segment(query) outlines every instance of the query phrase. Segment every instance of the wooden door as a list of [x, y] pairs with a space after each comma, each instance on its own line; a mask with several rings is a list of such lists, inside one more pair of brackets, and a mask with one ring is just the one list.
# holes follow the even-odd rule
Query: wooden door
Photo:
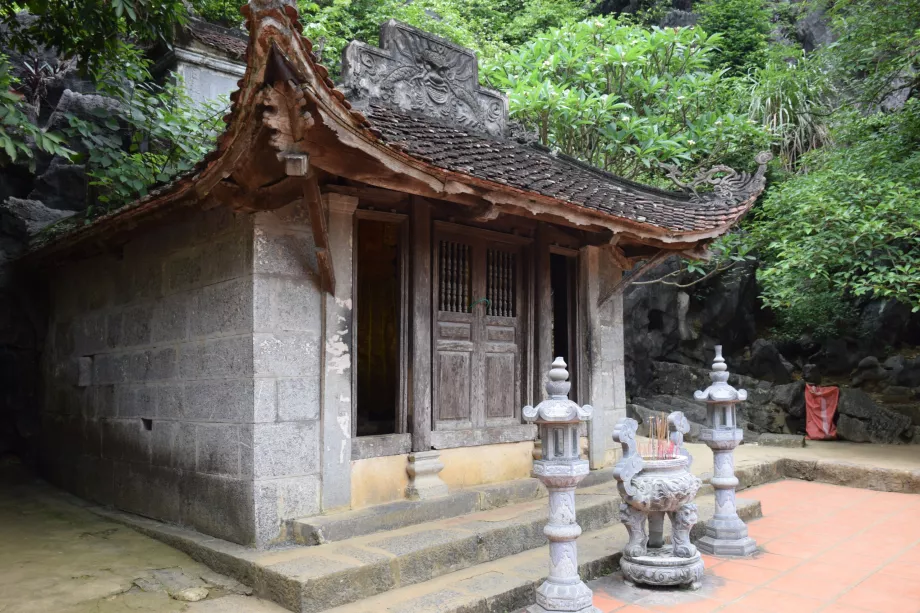
[[524, 313], [523, 256], [522, 245], [511, 236], [507, 243], [494, 233], [442, 229], [436, 234], [433, 264], [434, 271], [433, 426], [434, 430], [486, 428], [520, 423]]

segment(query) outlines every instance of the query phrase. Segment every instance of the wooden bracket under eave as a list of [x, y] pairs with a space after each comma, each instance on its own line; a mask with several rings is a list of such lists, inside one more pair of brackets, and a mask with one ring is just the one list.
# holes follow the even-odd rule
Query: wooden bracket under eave
[[335, 274], [329, 244], [328, 227], [321, 194], [315, 175], [309, 175], [303, 178], [303, 187], [304, 199], [307, 206], [311, 224], [320, 279], [321, 288], [332, 295], [335, 291]]

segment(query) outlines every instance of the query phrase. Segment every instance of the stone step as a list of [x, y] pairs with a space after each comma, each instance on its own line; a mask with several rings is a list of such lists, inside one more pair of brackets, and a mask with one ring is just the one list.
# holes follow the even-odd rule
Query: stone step
[[[326, 613], [444, 613], [505, 613], [521, 609], [535, 602], [535, 589], [545, 580], [548, 563], [548, 546], [543, 546], [510, 556], [453, 572], [418, 584], [393, 589], [365, 599], [328, 610]], [[590, 580], [613, 572], [617, 566], [620, 552], [628, 540], [625, 528], [620, 523], [582, 535], [578, 540], [579, 570], [583, 580]], [[714, 512], [714, 500], [711, 495], [697, 497], [700, 520], [693, 534], [701, 534]], [[761, 517], [761, 507], [758, 501], [738, 498], [738, 513], [745, 522]]]
[[[385, 591], [426, 582], [444, 575], [543, 546], [547, 541], [542, 531], [548, 516], [547, 500], [543, 498], [489, 510], [423, 523], [385, 532], [315, 546], [254, 553], [247, 556], [249, 563], [258, 567], [248, 574], [253, 578], [252, 586], [257, 594], [273, 600], [297, 613], [315, 613], [368, 598]], [[614, 481], [582, 489], [576, 491], [576, 511], [579, 523], [585, 532], [600, 530], [618, 522], [619, 499]]]
[[[297, 543], [310, 546], [341, 541], [353, 538], [402, 528], [427, 522], [451, 518], [481, 511], [486, 511], [547, 497], [546, 489], [536, 478], [524, 479], [457, 490], [442, 498], [416, 501], [403, 500], [326, 516], [316, 516], [290, 521], [290, 532]], [[594, 471], [580, 484], [580, 488], [590, 487], [609, 482], [614, 478], [611, 470]]]

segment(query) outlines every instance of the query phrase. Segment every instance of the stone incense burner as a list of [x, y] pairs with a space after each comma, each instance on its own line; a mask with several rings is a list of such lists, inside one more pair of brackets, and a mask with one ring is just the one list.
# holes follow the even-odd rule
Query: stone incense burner
[[[689, 423], [681, 412], [674, 412], [667, 417], [670, 433], [670, 452], [651, 457], [645, 457], [637, 451], [636, 435], [638, 424], [634, 419], [624, 418], [616, 427], [612, 438], [623, 447], [623, 456], [613, 470], [623, 502], [620, 506], [620, 519], [627, 528], [629, 539], [619, 563], [627, 583], [657, 586], [684, 586], [694, 589], [700, 588], [704, 567], [700, 554], [690, 540], [690, 532], [697, 519], [697, 508], [693, 501], [703, 482], [688, 470], [693, 459], [683, 446], [683, 435], [689, 431]], [[663, 533], [665, 514], [669, 518], [672, 529], [671, 543], [665, 543]]]

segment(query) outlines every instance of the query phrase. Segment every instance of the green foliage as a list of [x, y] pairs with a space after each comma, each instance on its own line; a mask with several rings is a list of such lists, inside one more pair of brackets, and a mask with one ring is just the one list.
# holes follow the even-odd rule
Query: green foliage
[[770, 192], [757, 212], [752, 231], [766, 263], [759, 273], [765, 303], [775, 309], [794, 311], [827, 294], [851, 301], [864, 297], [900, 300], [920, 312], [920, 101], [910, 100], [899, 113], [864, 116], [852, 111], [841, 118], [836, 147], [810, 152], [802, 162], [809, 172], [797, 174]]
[[64, 145], [61, 135], [48, 132], [38, 127], [30, 117], [26, 103], [20, 95], [13, 91], [18, 81], [11, 73], [11, 68], [7, 57], [0, 54], [0, 152], [0, 163], [18, 162], [24, 158], [28, 159], [30, 167], [34, 167], [34, 157], [33, 148], [49, 154], [69, 157], [74, 153]]
[[242, 0], [193, 0], [191, 5], [201, 18], [212, 23], [218, 23], [227, 27], [240, 27], [244, 21], [240, 11], [242, 4]]
[[920, 82], [920, 0], [838, 0], [831, 2], [824, 0], [828, 6], [833, 28], [839, 39], [826, 52], [835, 70], [834, 76], [846, 86], [848, 93], [863, 104], [877, 104], [893, 93], [916, 92]]
[[[10, 2], [0, 3], [0, 19], [7, 30], [0, 36], [0, 42], [26, 54], [39, 47], [55, 48], [65, 58], [78, 57], [85, 72], [96, 70], [103, 64], [117, 60], [121, 40], [147, 42], [170, 38], [174, 25], [186, 21], [187, 10], [182, 0], [23, 0], [15, 3]], [[17, 13], [23, 10], [30, 12], [36, 18], [29, 20], [17, 20]]]
[[787, 49], [783, 49], [781, 54], [770, 54], [763, 67], [753, 69], [749, 74], [739, 78], [739, 99], [747, 104], [750, 117], [770, 131], [780, 159], [787, 170], [793, 170], [800, 157], [809, 151], [825, 145], [829, 139], [829, 131], [826, 122], [831, 100], [834, 92], [823, 63], [813, 56], [808, 56], [802, 51], [796, 51], [791, 57]]
[[536, 133], [543, 144], [625, 177], [654, 181], [659, 163], [671, 163], [690, 171], [719, 162], [751, 164], [752, 151], [767, 144], [767, 132], [749, 121], [746, 113], [732, 113], [727, 108], [736, 104], [720, 70], [710, 69], [709, 58], [721, 40], [719, 35], [707, 36], [701, 29], [647, 29], [608, 17], [597, 17], [543, 33], [532, 41], [486, 65], [484, 72], [490, 83], [508, 92], [511, 116]]
[[120, 78], [98, 81], [100, 91], [113, 98], [112, 108], [99, 109], [90, 117], [67, 116], [69, 127], [66, 133], [69, 140], [78, 144], [82, 152], [76, 160], [85, 164], [91, 187], [87, 217], [93, 217], [144, 196], [152, 185], [166, 182], [189, 170], [212, 149], [219, 130], [221, 115], [226, 111], [226, 101], [197, 107], [187, 95], [177, 76], [163, 87], [150, 83], [146, 63], [133, 51], [126, 49], [123, 53], [123, 62]]
[[850, 300], [836, 292], [816, 287], [809, 292], [806, 300], [802, 300], [776, 311], [776, 325], [773, 333], [780, 338], [795, 339], [807, 336], [817, 340], [824, 340], [848, 334], [857, 329], [859, 324], [859, 311]]
[[403, 0], [329, 0], [318, 3], [301, 0], [300, 4], [301, 18], [305, 25], [305, 35], [322, 47], [322, 59], [332, 73], [338, 74], [340, 53], [351, 40], [360, 40], [376, 46], [379, 42], [379, 25], [392, 18], [405, 22], [474, 50], [482, 57], [490, 57], [514, 45], [518, 45], [540, 31], [585, 17], [589, 11], [583, 0], [418, 0], [408, 3]]
[[764, 0], [707, 0], [694, 9], [700, 14], [698, 25], [708, 32], [717, 32], [722, 34], [716, 63], [734, 74], [742, 74], [751, 68], [762, 65], [770, 31], [770, 12], [765, 6]]

